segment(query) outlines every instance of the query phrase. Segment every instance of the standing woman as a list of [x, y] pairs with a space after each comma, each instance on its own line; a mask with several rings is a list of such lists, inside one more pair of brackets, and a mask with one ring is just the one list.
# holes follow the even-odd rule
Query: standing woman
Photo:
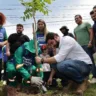
[[[41, 49], [42, 45], [46, 44], [45, 40], [46, 38], [46, 34], [49, 32], [47, 30], [45, 21], [41, 19], [40, 18], [37, 22], [37, 26], [36, 37], [40, 47]], [[45, 77], [44, 76], [43, 72], [39, 70], [40, 71], [38, 71], [41, 76], [41, 77]], [[42, 64], [38, 65], [40, 66], [37, 65], [38, 67], [42, 69]], [[41, 51], [41, 53], [42, 53], [42, 52]], [[37, 70], [38, 70], [38, 69], [37, 68]]]
[[2, 48], [5, 44], [6, 46], [7, 41], [7, 37], [6, 30], [3, 26], [5, 24], [6, 20], [6, 18], [3, 13], [0, 12], [0, 79], [1, 81], [1, 77], [2, 63]]
[[[41, 19], [40, 18], [37, 22], [37, 32], [36, 30], [37, 39], [39, 43], [39, 45], [41, 48], [42, 50], [42, 45], [45, 45], [46, 43], [45, 39], [46, 41], [46, 36], [49, 31], [47, 29], [45, 21]], [[49, 47], [48, 48], [48, 54], [49, 56], [53, 56], [54, 54], [54, 49], [53, 49]], [[46, 76], [45, 75], [44, 73], [43, 75], [43, 79], [46, 79], [44, 78], [49, 79], [47, 78], [46, 77], [50, 77], [49, 76], [47, 73]], [[54, 80], [54, 84], [52, 83], [53, 86], [56, 86], [57, 85], [56, 80]], [[39, 67], [42, 68], [42, 65]], [[51, 66], [50, 65], [50, 67], [51, 67]], [[41, 72], [41, 74], [42, 74], [42, 73]], [[53, 73], [52, 72], [52, 74], [53, 74]]]
[[39, 43], [40, 47], [45, 44], [45, 39], [47, 38], [45, 38], [47, 33], [48, 33], [46, 26], [46, 24], [44, 20], [40, 19], [39, 19], [37, 23], [37, 32], [36, 30], [37, 39]]
[[[37, 29], [36, 33], [37, 39], [39, 43], [39, 46], [42, 47], [42, 45], [46, 44], [46, 40], [45, 42], [46, 36], [48, 32], [45, 21], [41, 19], [39, 19], [37, 23]], [[53, 56], [53, 50], [49, 48], [48, 49], [48, 54], [51, 56]]]

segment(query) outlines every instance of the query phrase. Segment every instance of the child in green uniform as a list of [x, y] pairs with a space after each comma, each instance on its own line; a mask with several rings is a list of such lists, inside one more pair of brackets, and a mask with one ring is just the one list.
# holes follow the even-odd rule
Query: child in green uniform
[[[9, 73], [9, 78], [14, 78], [14, 74], [15, 76], [14, 72], [19, 72], [22, 77], [24, 81], [29, 81], [29, 79], [31, 83], [36, 83], [34, 84], [40, 85], [42, 81], [43, 75], [43, 71], [39, 71], [39, 72], [36, 71], [39, 66], [40, 69], [42, 69], [42, 66], [41, 65], [37, 66], [36, 62], [35, 61], [35, 55], [36, 51], [34, 45], [34, 41], [32, 40], [29, 41], [31, 42], [27, 42], [25, 43], [16, 50], [14, 56], [14, 62], [15, 68], [13, 65], [14, 64], [9, 64], [8, 63], [9, 67], [14, 67], [14, 68], [11, 69], [15, 69], [10, 71], [9, 69], [10, 73], [9, 71], [10, 75]], [[38, 52], [40, 52], [40, 48], [38, 46]], [[12, 73], [13, 71], [13, 75]], [[19, 66], [21, 67], [18, 67]]]

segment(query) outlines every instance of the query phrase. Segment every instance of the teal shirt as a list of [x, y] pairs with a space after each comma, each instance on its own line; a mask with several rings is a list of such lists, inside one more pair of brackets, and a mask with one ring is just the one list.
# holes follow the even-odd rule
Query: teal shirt
[[84, 45], [88, 45], [88, 44], [90, 40], [90, 35], [88, 30], [92, 27], [91, 26], [90, 24], [86, 22], [87, 23], [83, 23], [79, 25], [74, 29], [74, 33], [76, 37], [77, 42], [82, 46]]
[[[14, 55], [15, 59], [15, 63], [16, 65], [20, 64], [24, 64], [23, 63], [24, 60], [23, 55], [25, 51], [24, 50], [26, 50], [30, 52], [30, 53], [34, 53], [35, 55], [36, 51], [34, 45], [34, 41], [33, 40], [29, 40], [31, 41], [29, 42], [24, 43], [24, 47], [26, 49], [23, 49], [23, 47], [21, 46], [16, 50]], [[25, 80], [29, 79], [31, 75], [28, 71], [27, 68], [25, 68], [24, 66], [16, 70], [19, 71], [22, 75], [22, 76]], [[36, 61], [34, 65], [36, 65], [37, 69], [39, 67], [36, 63]], [[40, 49], [38, 46], [38, 50], [40, 53]], [[30, 58], [30, 60], [31, 60], [31, 59]], [[29, 63], [30, 63], [30, 62], [29, 61]], [[41, 67], [42, 67], [42, 66], [41, 65]]]

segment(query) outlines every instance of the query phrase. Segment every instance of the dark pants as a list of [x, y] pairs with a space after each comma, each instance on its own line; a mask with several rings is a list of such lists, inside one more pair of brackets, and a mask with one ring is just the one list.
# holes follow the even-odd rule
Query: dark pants
[[58, 79], [61, 79], [61, 85], [64, 87], [68, 85], [68, 80], [69, 79], [65, 78], [64, 77], [61, 73], [60, 75], [60, 71], [59, 73], [56, 66], [58, 65], [54, 64], [49, 65], [52, 67], [50, 68], [53, 68], [56, 72], [54, 78], [56, 79], [60, 78]]
[[[46, 84], [48, 80], [50, 76], [50, 74], [51, 72], [44, 72], [44, 75], [43, 80]], [[49, 87], [56, 87], [57, 86], [56, 77], [57, 76], [54, 76], [52, 81], [52, 85]]]
[[92, 70], [91, 70], [94, 78], [96, 78], [96, 68], [93, 56], [94, 51], [93, 53], [93, 48], [92, 47], [90, 48], [89, 49], [87, 45], [85, 45], [83, 46], [82, 47], [89, 56], [91, 59], [93, 64], [92, 65]]
[[47, 82], [50, 76], [50, 72], [44, 72], [44, 77], [43, 78], [44, 82]]
[[0, 59], [0, 81], [1, 79], [2, 75], [1, 77], [2, 73], [1, 75], [2, 65], [2, 59]]
[[5, 61], [3, 66], [4, 68], [4, 75], [3, 80], [7, 80], [6, 69], [6, 63]]
[[89, 48], [87, 47], [89, 46], [86, 45], [82, 46], [82, 47], [87, 54], [88, 54], [91, 59], [93, 64], [94, 64], [93, 51], [93, 47]]
[[88, 77], [90, 72], [90, 66], [84, 62], [83, 61], [75, 60], [66, 60], [61, 62], [57, 64], [56, 64], [55, 68], [57, 68], [58, 74], [63, 75], [61, 76], [67, 80], [71, 80], [76, 82], [77, 83], [81, 83], [85, 80], [84, 79]]

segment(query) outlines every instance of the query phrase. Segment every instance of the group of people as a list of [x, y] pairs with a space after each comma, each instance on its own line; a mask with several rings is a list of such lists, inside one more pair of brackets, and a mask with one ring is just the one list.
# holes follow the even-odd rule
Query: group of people
[[[4, 67], [4, 76], [8, 86], [16, 87], [18, 85], [22, 83], [25, 86], [30, 86], [30, 84], [35, 84], [39, 86], [43, 85], [51, 87], [56, 87], [57, 85], [56, 79], [59, 78], [61, 79], [61, 83], [64, 88], [63, 91], [69, 90], [74, 84], [76, 85], [75, 94], [79, 95], [81, 96], [87, 88], [89, 84], [89, 80], [88, 82], [90, 71], [93, 75], [93, 77], [91, 81], [90, 79], [90, 83], [96, 83], [96, 69], [94, 60], [93, 55], [95, 53], [96, 37], [96, 7], [95, 5], [90, 13], [91, 18], [94, 22], [93, 28], [90, 23], [82, 21], [82, 16], [78, 14], [76, 15], [75, 16], [75, 23], [76, 21], [78, 27], [74, 28], [74, 35], [71, 33], [69, 33], [69, 28], [68, 30], [67, 26], [62, 26], [60, 29], [63, 35], [61, 38], [57, 33], [49, 32], [47, 29], [45, 21], [41, 19], [38, 20], [37, 25], [36, 37], [38, 42], [37, 43], [38, 56], [36, 56], [35, 42], [34, 40], [30, 40], [28, 36], [24, 35], [23, 32], [24, 29], [22, 24], [17, 24], [16, 29], [17, 32], [12, 34], [7, 38], [6, 31], [6, 30], [3, 26], [6, 20], [4, 14], [0, 13], [0, 80], [2, 76], [1, 72], [3, 67]], [[2, 61], [4, 62], [2, 66]]]

